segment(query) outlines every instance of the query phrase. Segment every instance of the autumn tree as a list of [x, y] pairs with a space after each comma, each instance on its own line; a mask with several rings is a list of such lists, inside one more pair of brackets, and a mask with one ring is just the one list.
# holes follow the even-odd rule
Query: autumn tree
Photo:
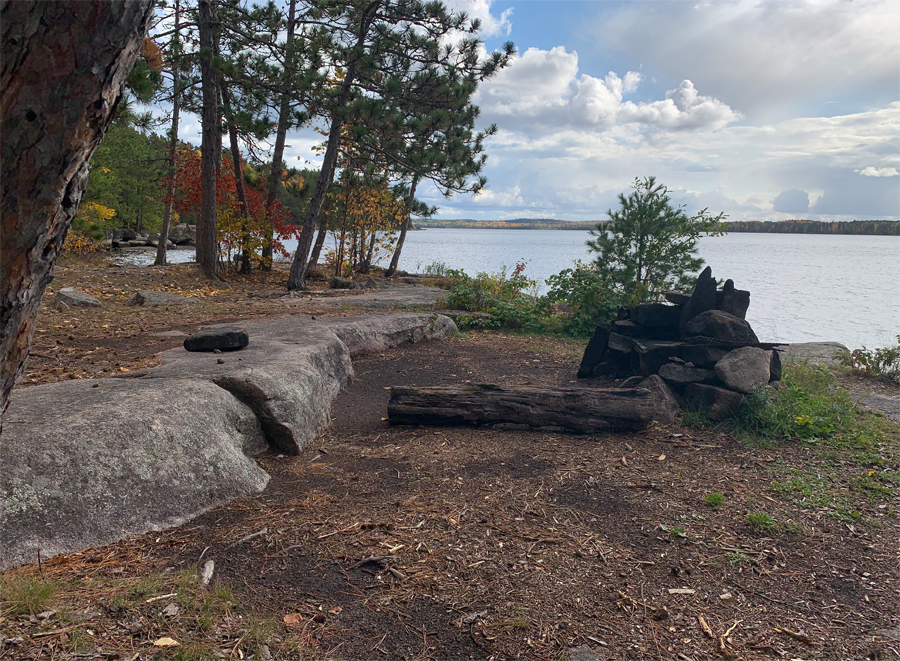
[[138, 56], [152, 13], [153, 0], [59, 0], [55, 2], [1, 0], [0, 7], [3, 58], [0, 67], [0, 130], [3, 136], [2, 170], [0, 174], [0, 329], [0, 412], [5, 411], [11, 390], [25, 363], [41, 298], [50, 278], [50, 272], [85, 189], [91, 155], [101, 140], [121, 98], [123, 84]]
[[304, 220], [300, 241], [292, 263], [288, 284], [289, 289], [305, 288], [307, 262], [320, 211], [335, 170], [342, 127], [346, 124], [354, 127], [354, 139], [368, 147], [373, 146], [390, 159], [401, 163], [408, 152], [394, 149], [398, 141], [378, 144], [365, 140], [366, 135], [388, 136], [391, 125], [399, 135], [407, 134], [408, 110], [416, 107], [426, 109], [440, 107], [444, 100], [433, 83], [445, 73], [449, 81], [463, 78], [482, 80], [490, 76], [507, 61], [513, 51], [512, 43], [507, 45], [503, 53], [493, 53], [485, 59], [480, 58], [480, 42], [475, 39], [454, 40], [459, 36], [476, 34], [479, 27], [478, 21], [470, 21], [464, 13], [451, 12], [441, 3], [416, 0], [370, 0], [366, 2], [347, 0], [322, 0], [311, 3], [322, 26], [312, 33], [311, 42], [327, 54], [331, 78], [338, 70], [342, 77], [339, 85], [324, 91], [314, 109], [329, 128], [321, 172]]

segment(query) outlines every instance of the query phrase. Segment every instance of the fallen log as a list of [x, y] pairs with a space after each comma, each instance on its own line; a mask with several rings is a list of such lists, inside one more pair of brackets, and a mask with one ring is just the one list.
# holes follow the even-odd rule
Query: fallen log
[[444, 426], [518, 425], [539, 429], [559, 429], [581, 433], [592, 433], [610, 430], [631, 430], [644, 428], [654, 421], [665, 424], [673, 421], [678, 410], [677, 403], [668, 388], [657, 375], [645, 380], [638, 388], [616, 389], [566, 388], [546, 389], [524, 386], [501, 386], [485, 384], [469, 384], [433, 387], [392, 387], [388, 409], [388, 423], [393, 424]]

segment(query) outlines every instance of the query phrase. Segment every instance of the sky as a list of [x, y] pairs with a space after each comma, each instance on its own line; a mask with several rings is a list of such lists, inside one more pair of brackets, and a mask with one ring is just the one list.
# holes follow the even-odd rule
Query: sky
[[[499, 132], [486, 142], [488, 187], [480, 194], [443, 198], [436, 189], [420, 189], [420, 198], [439, 207], [438, 218], [504, 219], [526, 217], [601, 220], [636, 179], [652, 175], [668, 187], [672, 201], [692, 213], [705, 208], [734, 220], [816, 219], [821, 220], [900, 219], [900, 2], [894, 0], [445, 0], [447, 4], [482, 20], [482, 38], [490, 51], [512, 40], [518, 51], [510, 66], [477, 90], [482, 126], [496, 123]], [[290, 135], [286, 156], [298, 167], [319, 162], [311, 149], [322, 137], [307, 133]]]

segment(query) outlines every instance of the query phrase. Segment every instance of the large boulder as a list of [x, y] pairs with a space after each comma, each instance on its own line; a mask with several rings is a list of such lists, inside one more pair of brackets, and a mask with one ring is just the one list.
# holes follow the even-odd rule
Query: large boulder
[[55, 554], [113, 542], [126, 536], [178, 525], [202, 512], [242, 496], [262, 491], [270, 478], [250, 457], [267, 449], [260, 424], [249, 407], [213, 383], [192, 379], [110, 379], [72, 380], [14, 391], [4, 423], [0, 471], [0, 569], [37, 560], [38, 550], [45, 559]]
[[737, 413], [744, 397], [739, 393], [712, 385], [694, 383], [686, 386], [684, 394], [685, 403], [687, 407], [705, 412], [709, 420], [720, 421], [732, 417]]
[[195, 245], [196, 241], [196, 225], [180, 224], [169, 229], [168, 238], [174, 245]]
[[127, 301], [125, 305], [134, 306], [154, 307], [176, 305], [182, 305], [199, 302], [199, 299], [170, 293], [151, 290], [138, 290]]
[[722, 358], [715, 366], [715, 374], [729, 389], [744, 393], [750, 393], [757, 387], [770, 383], [770, 368], [772, 361], [772, 352], [755, 347], [748, 346], [735, 349]]
[[604, 358], [606, 353], [611, 332], [609, 324], [600, 322], [597, 326], [593, 335], [586, 348], [580, 365], [577, 374], [577, 378], [586, 378], [592, 376], [594, 370]]
[[717, 301], [717, 291], [716, 282], [712, 275], [711, 267], [707, 266], [699, 276], [691, 297], [681, 310], [680, 319], [680, 327], [684, 329], [687, 323], [703, 312], [715, 309]]
[[688, 322], [683, 328], [684, 337], [698, 336], [713, 339], [732, 344], [745, 345], [758, 344], [759, 340], [746, 320], [742, 319], [723, 311], [717, 310], [709, 310], [699, 314]]
[[59, 307], [65, 306], [74, 307], [102, 307], [101, 302], [93, 296], [71, 287], [60, 288], [55, 299], [55, 304]]

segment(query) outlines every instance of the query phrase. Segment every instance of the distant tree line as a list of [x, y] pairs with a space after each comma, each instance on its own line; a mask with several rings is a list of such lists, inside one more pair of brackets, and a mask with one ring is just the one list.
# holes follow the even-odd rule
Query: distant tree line
[[417, 228], [455, 228], [478, 229], [550, 229], [573, 230], [591, 230], [595, 228], [598, 221], [569, 221], [554, 219], [532, 219], [492, 220], [482, 221], [467, 219], [431, 219], [416, 221]]
[[900, 221], [878, 220], [837, 221], [833, 222], [806, 220], [790, 220], [788, 221], [736, 221], [724, 223], [722, 228], [727, 232], [772, 233], [807, 234], [864, 235], [875, 235], [900, 236]]

